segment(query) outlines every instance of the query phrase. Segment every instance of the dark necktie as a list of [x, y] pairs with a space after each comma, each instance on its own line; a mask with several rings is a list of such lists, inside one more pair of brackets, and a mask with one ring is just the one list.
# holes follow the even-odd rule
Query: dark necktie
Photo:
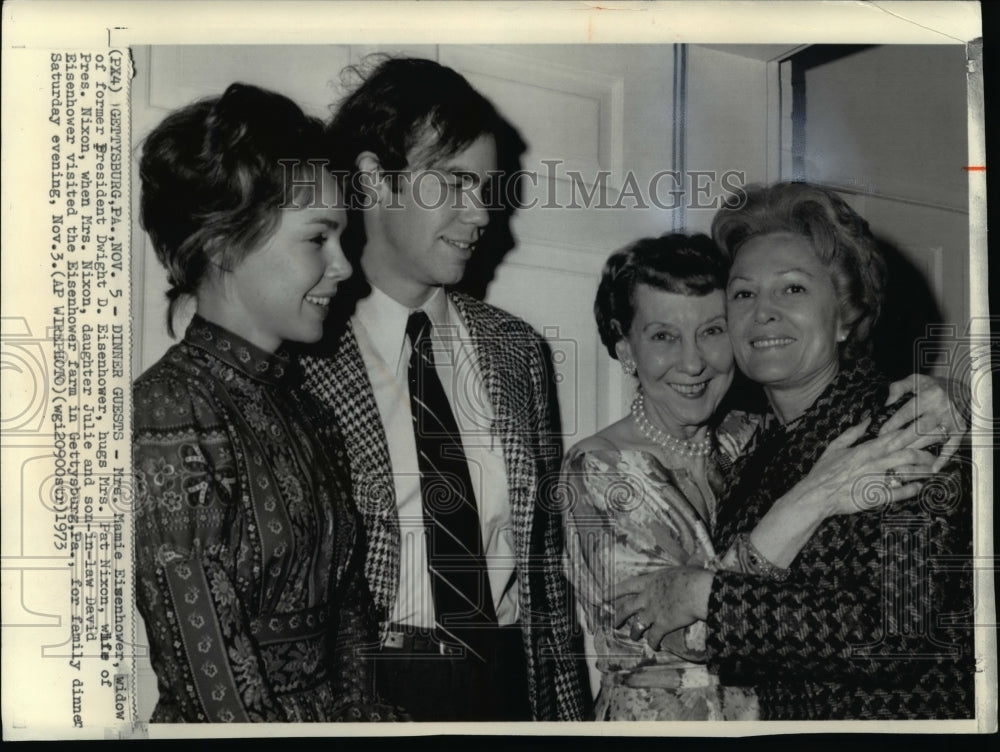
[[423, 311], [410, 314], [406, 331], [412, 346], [409, 368], [410, 398], [417, 452], [425, 524], [428, 531], [428, 560], [437, 626], [446, 636], [464, 645], [483, 659], [484, 628], [498, 626], [488, 577], [476, 500], [457, 424], [434, 365], [431, 323]]

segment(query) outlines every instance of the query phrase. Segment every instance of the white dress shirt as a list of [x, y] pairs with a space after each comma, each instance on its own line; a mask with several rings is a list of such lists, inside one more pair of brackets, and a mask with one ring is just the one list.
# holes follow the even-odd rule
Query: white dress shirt
[[[405, 332], [410, 310], [373, 286], [371, 295], [359, 301], [352, 323], [386, 434], [393, 474], [401, 537], [399, 590], [390, 621], [425, 628], [434, 627], [434, 609], [428, 563], [418, 461], [411, 413], [408, 374], [411, 345]], [[501, 626], [516, 623], [518, 616], [515, 557], [506, 469], [500, 438], [491, 435], [493, 410], [474, 347], [460, 313], [440, 287], [421, 307], [433, 324], [432, 337], [435, 366], [459, 428], [477, 503], [495, 609]]]

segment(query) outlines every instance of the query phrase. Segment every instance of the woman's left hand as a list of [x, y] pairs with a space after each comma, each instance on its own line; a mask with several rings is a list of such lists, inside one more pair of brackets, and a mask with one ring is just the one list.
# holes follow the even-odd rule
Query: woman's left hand
[[694, 567], [676, 566], [630, 577], [616, 585], [614, 602], [615, 606], [616, 625], [621, 626], [631, 619], [631, 638], [637, 641], [644, 636], [647, 642], [656, 650], [665, 635], [706, 617], [713, 576], [711, 571]]
[[881, 436], [909, 425], [915, 441], [930, 436], [936, 436], [944, 443], [932, 470], [936, 472], [944, 466], [958, 448], [968, 429], [968, 424], [958, 407], [952, 402], [947, 389], [948, 381], [925, 375], [914, 374], [909, 377], [891, 384], [886, 405], [891, 405], [908, 393], [914, 395], [889, 418], [878, 432]]

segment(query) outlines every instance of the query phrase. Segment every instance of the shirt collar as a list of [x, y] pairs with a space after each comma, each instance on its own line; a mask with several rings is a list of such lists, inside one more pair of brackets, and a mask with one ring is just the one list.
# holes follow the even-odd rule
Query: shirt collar
[[283, 345], [274, 353], [269, 353], [223, 327], [195, 314], [185, 333], [185, 342], [206, 352], [247, 376], [258, 381], [275, 385], [294, 386], [301, 380], [301, 372], [297, 362], [291, 358]]
[[429, 299], [421, 306], [417, 310], [422, 310], [427, 314], [433, 326], [437, 329], [444, 327], [450, 324], [450, 320], [448, 300], [447, 296], [443, 288], [438, 287]]
[[431, 297], [416, 309], [411, 309], [403, 305], [371, 284], [371, 294], [357, 302], [355, 317], [362, 325], [375, 352], [385, 363], [397, 365], [408, 349], [405, 332], [409, 315], [416, 310], [422, 310], [427, 314], [434, 328], [438, 330], [450, 324], [448, 298], [443, 288], [437, 287]]

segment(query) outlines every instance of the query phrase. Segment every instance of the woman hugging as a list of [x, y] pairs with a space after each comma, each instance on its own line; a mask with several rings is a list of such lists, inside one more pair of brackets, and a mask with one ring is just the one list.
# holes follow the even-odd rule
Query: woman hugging
[[[973, 713], [971, 628], [963, 627], [973, 604], [969, 571], [934, 567], [932, 562], [971, 555], [970, 465], [953, 456], [963, 430], [941, 387], [921, 376], [890, 386], [868, 356], [885, 284], [885, 266], [866, 222], [834, 194], [800, 182], [748, 189], [745, 204], [718, 212], [713, 237], [676, 235], [638, 241], [608, 259], [595, 305], [598, 327], [609, 352], [639, 384], [631, 414], [571, 448], [563, 465], [569, 572], [595, 638], [601, 687], [597, 703], [598, 720], [861, 719], [969, 718]], [[768, 406], [761, 416], [721, 408], [737, 367], [763, 390]], [[917, 389], [922, 399], [899, 399]]]

